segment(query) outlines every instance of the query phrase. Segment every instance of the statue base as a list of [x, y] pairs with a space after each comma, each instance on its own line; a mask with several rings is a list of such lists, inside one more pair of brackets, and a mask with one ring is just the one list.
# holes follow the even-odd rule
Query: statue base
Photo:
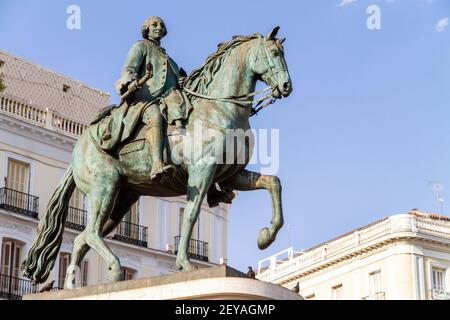
[[204, 268], [189, 272], [180, 272], [157, 277], [145, 278], [91, 286], [67, 290], [63, 290], [27, 295], [22, 300], [176, 300], [180, 299], [223, 300], [265, 300], [269, 299], [278, 300], [304, 300], [299, 294], [281, 286], [257, 280], [247, 278], [246, 274], [225, 265], [214, 267]]

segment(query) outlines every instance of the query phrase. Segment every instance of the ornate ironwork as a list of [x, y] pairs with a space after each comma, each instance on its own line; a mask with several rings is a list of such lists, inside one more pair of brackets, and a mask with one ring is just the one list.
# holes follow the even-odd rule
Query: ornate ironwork
[[[188, 246], [188, 254], [191, 258], [203, 261], [208, 261], [208, 243], [206, 242], [194, 239], [191, 239]], [[176, 236], [175, 239], [175, 254], [177, 254], [180, 240], [180, 236]]]
[[39, 202], [39, 198], [35, 196], [25, 193], [8, 188], [4, 187], [5, 188], [0, 188], [0, 208], [6, 209], [6, 210], [21, 214], [32, 217], [36, 219], [38, 218]]
[[135, 244], [143, 247], [147, 247], [148, 232], [148, 228], [144, 226], [139, 225], [124, 221], [122, 221], [119, 225], [113, 238], [114, 239], [124, 242]]
[[85, 210], [80, 209], [72, 207], [69, 207], [68, 212], [68, 214], [66, 222], [66, 226], [72, 229], [82, 231], [85, 229], [87, 222], [87, 211]]
[[0, 274], [0, 297], [11, 300], [21, 300], [23, 295], [31, 294], [38, 292], [38, 286], [32, 284], [30, 280], [11, 276], [10, 275]]

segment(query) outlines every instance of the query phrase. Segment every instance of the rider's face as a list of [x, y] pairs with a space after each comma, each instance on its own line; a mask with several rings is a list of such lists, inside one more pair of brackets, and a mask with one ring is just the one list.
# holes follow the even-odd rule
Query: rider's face
[[166, 28], [164, 23], [162, 20], [155, 18], [157, 19], [151, 19], [149, 22], [149, 29], [148, 36], [153, 39], [155, 40], [159, 40], [164, 36], [166, 32]]

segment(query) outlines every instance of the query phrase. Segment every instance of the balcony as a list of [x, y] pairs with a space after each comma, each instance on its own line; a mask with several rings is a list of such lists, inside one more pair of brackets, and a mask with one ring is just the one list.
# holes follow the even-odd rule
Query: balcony
[[[193, 239], [191, 239], [189, 243], [188, 249], [188, 253], [189, 257], [195, 259], [203, 261], [208, 261], [208, 243], [206, 242]], [[177, 254], [180, 240], [180, 236], [176, 236], [175, 239], [175, 254]]]
[[450, 300], [450, 292], [448, 292], [443, 289], [432, 289], [431, 292], [431, 299], [434, 300]]
[[148, 231], [147, 227], [131, 223], [124, 221], [122, 221], [119, 225], [113, 238], [120, 241], [133, 244], [144, 247], [147, 247]]
[[39, 202], [39, 198], [35, 196], [4, 187], [5, 188], [0, 188], [0, 208], [27, 216], [37, 219], [38, 217]]
[[27, 279], [18, 278], [3, 274], [0, 274], [0, 298], [12, 300], [21, 300], [23, 295], [31, 294], [33, 293], [37, 293], [38, 289], [37, 285], [32, 285], [31, 281]]
[[87, 211], [80, 209], [72, 207], [69, 207], [68, 212], [66, 223], [65, 222], [66, 227], [77, 230], [82, 231], [85, 229], [87, 222]]
[[31, 104], [16, 97], [10, 96], [3, 93], [0, 96], [0, 112], [5, 113], [15, 118], [17, 118], [32, 124], [38, 126], [76, 138], [79, 138], [87, 127], [87, 125], [75, 120], [70, 119], [59, 115], [58, 113], [47, 108], [39, 107]]
[[364, 300], [386, 300], [385, 296], [385, 292], [377, 292], [377, 293], [367, 296], [361, 299]]

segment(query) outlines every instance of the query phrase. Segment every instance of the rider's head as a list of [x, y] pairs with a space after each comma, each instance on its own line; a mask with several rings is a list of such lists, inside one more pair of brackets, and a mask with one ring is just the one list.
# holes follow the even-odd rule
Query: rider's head
[[141, 30], [143, 38], [147, 39], [149, 38], [158, 41], [164, 37], [167, 33], [167, 29], [164, 22], [161, 18], [155, 16], [151, 16], [146, 19], [143, 24]]

